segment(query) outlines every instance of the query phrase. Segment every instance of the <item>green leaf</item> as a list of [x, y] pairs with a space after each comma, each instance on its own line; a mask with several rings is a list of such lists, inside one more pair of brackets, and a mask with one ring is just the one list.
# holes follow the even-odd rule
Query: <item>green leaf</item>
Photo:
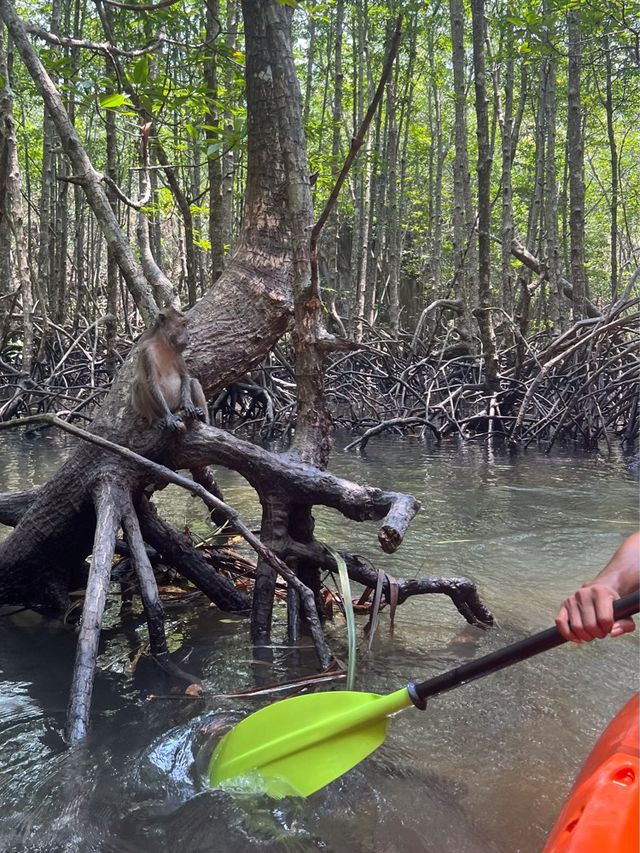
[[345, 685], [347, 690], [354, 690], [355, 682], [356, 659], [357, 655], [356, 648], [356, 633], [354, 612], [349, 578], [345, 561], [339, 553], [325, 543], [324, 547], [331, 555], [337, 564], [339, 575], [340, 588], [344, 609], [347, 629], [348, 643], [348, 653], [347, 676]]
[[105, 109], [114, 109], [128, 103], [126, 96], [122, 93], [115, 93], [101, 97], [99, 102], [101, 107]]
[[143, 55], [134, 65], [132, 77], [134, 83], [139, 85], [144, 83], [147, 81], [149, 74], [149, 61], [147, 56]]

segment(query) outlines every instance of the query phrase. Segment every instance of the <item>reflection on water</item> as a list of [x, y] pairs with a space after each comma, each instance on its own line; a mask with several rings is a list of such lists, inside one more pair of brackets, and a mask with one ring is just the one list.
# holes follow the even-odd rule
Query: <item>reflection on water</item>
[[[188, 669], [203, 674], [208, 696], [203, 700], [184, 699], [144, 657], [131, 673], [129, 663], [144, 641], [144, 625], [136, 609], [121, 624], [118, 598], [110, 599], [95, 690], [92, 740], [86, 749], [66, 752], [61, 737], [75, 644], [74, 630], [25, 613], [0, 617], [0, 850], [21, 853], [187, 851], [327, 851], [469, 853], [533, 853], [540, 850], [578, 767], [604, 725], [638, 685], [638, 637], [578, 647], [563, 647], [432, 700], [425, 714], [411, 708], [391, 721], [387, 743], [360, 767], [307, 800], [274, 803], [257, 796], [238, 798], [205, 788], [201, 771], [221, 731], [265, 701], [228, 699], [218, 694], [294, 677], [315, 669], [310, 650], [285, 648], [285, 612], [278, 607], [274, 647], [267, 656], [250, 647], [247, 620], [227, 616], [203, 603], [167, 611], [172, 649], [190, 652]], [[412, 440], [383, 439], [370, 443], [365, 457], [335, 452], [331, 468], [344, 476], [413, 493], [424, 503], [405, 543], [395, 557], [378, 552], [375, 524], [348, 525], [329, 510], [317, 511], [318, 537], [362, 553], [397, 576], [469, 574], [496, 617], [499, 626], [488, 633], [467, 626], [445, 596], [414, 598], [399, 609], [394, 637], [388, 636], [386, 613], [371, 655], [361, 657], [358, 686], [381, 693], [398, 688], [411, 676], [422, 679], [548, 626], [562, 597], [601, 567], [626, 534], [637, 525], [637, 489], [621, 462], [558, 451], [551, 459], [538, 452], [512, 455], [471, 446], [434, 448]], [[30, 442], [4, 437], [0, 489], [23, 488], [46, 480], [70, 444], [50, 433]], [[208, 531], [207, 515], [197, 500], [169, 488], [157, 497], [165, 515], [198, 533]], [[228, 500], [254, 525], [260, 516], [256, 498], [236, 474], [219, 473]], [[344, 654], [342, 625], [329, 626], [331, 647]]]

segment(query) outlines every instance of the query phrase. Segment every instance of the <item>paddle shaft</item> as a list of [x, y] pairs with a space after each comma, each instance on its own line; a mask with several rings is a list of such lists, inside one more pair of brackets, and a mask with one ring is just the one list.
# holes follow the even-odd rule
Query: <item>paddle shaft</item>
[[[553, 627], [441, 674], [418, 684], [410, 683], [408, 690], [413, 702], [419, 707], [423, 706], [424, 701], [428, 698], [455, 688], [463, 684], [487, 675], [546, 651], [567, 642], [555, 626]], [[614, 619], [619, 620], [632, 616], [640, 611], [640, 590], [614, 601]]]

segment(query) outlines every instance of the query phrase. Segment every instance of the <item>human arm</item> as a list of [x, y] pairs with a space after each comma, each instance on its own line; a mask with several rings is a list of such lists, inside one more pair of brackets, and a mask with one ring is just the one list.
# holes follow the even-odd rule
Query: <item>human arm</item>
[[640, 588], [640, 531], [627, 538], [615, 553], [609, 562], [596, 578], [586, 583], [578, 590], [564, 601], [556, 618], [556, 626], [565, 639], [575, 642], [589, 641], [598, 638], [603, 638], [608, 635], [617, 636], [635, 630], [635, 624], [631, 618], [615, 621], [613, 615], [613, 601]]

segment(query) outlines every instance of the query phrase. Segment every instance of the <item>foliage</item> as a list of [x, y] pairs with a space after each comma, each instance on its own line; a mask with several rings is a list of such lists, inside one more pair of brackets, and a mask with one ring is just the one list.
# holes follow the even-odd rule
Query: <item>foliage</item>
[[[366, 245], [369, 263], [364, 274], [370, 300], [367, 321], [387, 323], [392, 282], [397, 281], [403, 325], [411, 332], [422, 309], [435, 298], [452, 298], [455, 256], [453, 212], [454, 103], [449, 5], [400, 0], [392, 2], [287, 2], [294, 10], [294, 43], [304, 101], [310, 171], [318, 174], [314, 189], [316, 209], [321, 210], [380, 72], [394, 16], [403, 14], [404, 38], [392, 85], [383, 101], [382, 111], [340, 197], [334, 232], [327, 231], [321, 243], [321, 276], [343, 319], [351, 314]], [[219, 163], [232, 221], [224, 241], [228, 254], [241, 219], [246, 157], [246, 122], [241, 21], [235, 0], [212, 2], [220, 32], [213, 40], [207, 35], [207, 5], [188, 0], [141, 13], [111, 5], [102, 15], [81, 0], [32, 0], [17, 7], [26, 22], [85, 42], [86, 46], [54, 45], [33, 35], [49, 74], [53, 77], [97, 170], [106, 169], [108, 112], [115, 116], [118, 151], [115, 181], [136, 200], [140, 126], [150, 119], [190, 209], [198, 278], [203, 284], [214, 259], [208, 217], [215, 215], [216, 203], [209, 204], [210, 163]], [[610, 0], [597, 4], [567, 0], [528, 0], [519, 6], [494, 0], [487, 5], [487, 82], [492, 140], [492, 294], [498, 307], [517, 314], [520, 296], [501, 279], [501, 115], [505, 103], [509, 64], [514, 63], [513, 108], [522, 110], [519, 136], [514, 142], [512, 177], [515, 234], [544, 265], [548, 247], [542, 212], [536, 213], [536, 163], [544, 121], [540, 100], [542, 77], [553, 62], [557, 79], [555, 170], [557, 177], [560, 274], [570, 279], [566, 138], [567, 116], [567, 10], [579, 9], [582, 31], [582, 106], [584, 121], [586, 203], [585, 216], [586, 271], [592, 300], [601, 305], [622, 288], [637, 265], [640, 240], [640, 59], [637, 47], [639, 0]], [[29, 205], [29, 257], [38, 259], [43, 230], [48, 226], [51, 256], [67, 257], [66, 270], [56, 273], [70, 282], [64, 296], [67, 319], [80, 309], [91, 319], [105, 309], [104, 248], [81, 203], [43, 207], [42, 190], [46, 124], [40, 99], [17, 56], [10, 63], [21, 168]], [[183, 212], [163, 169], [156, 168], [151, 202], [153, 243], [159, 261], [185, 294]], [[468, 87], [466, 110], [471, 195], [474, 202], [477, 149], [472, 85]], [[549, 287], [537, 290], [531, 320], [540, 327], [554, 327]], [[612, 281], [612, 158], [617, 159], [617, 281]], [[41, 281], [40, 306], [52, 311], [53, 267], [32, 272]], [[335, 81], [336, 25], [339, 4], [343, 7], [342, 78]], [[335, 84], [340, 81], [343, 116], [338, 128], [339, 152], [332, 155]], [[465, 10], [466, 78], [471, 79], [471, 14]], [[606, 68], [610, 72], [612, 140], [607, 133]], [[53, 176], [64, 174], [63, 155], [54, 145]], [[133, 229], [132, 211], [118, 202], [119, 219]], [[2, 282], [0, 296], [10, 295], [16, 283]], [[79, 254], [91, 261], [80, 268], [71, 260]], [[516, 264], [522, 286], [532, 278]], [[207, 74], [215, 68], [215, 92]], [[115, 50], [97, 48], [108, 41]], [[54, 184], [54, 202], [62, 190]]]

